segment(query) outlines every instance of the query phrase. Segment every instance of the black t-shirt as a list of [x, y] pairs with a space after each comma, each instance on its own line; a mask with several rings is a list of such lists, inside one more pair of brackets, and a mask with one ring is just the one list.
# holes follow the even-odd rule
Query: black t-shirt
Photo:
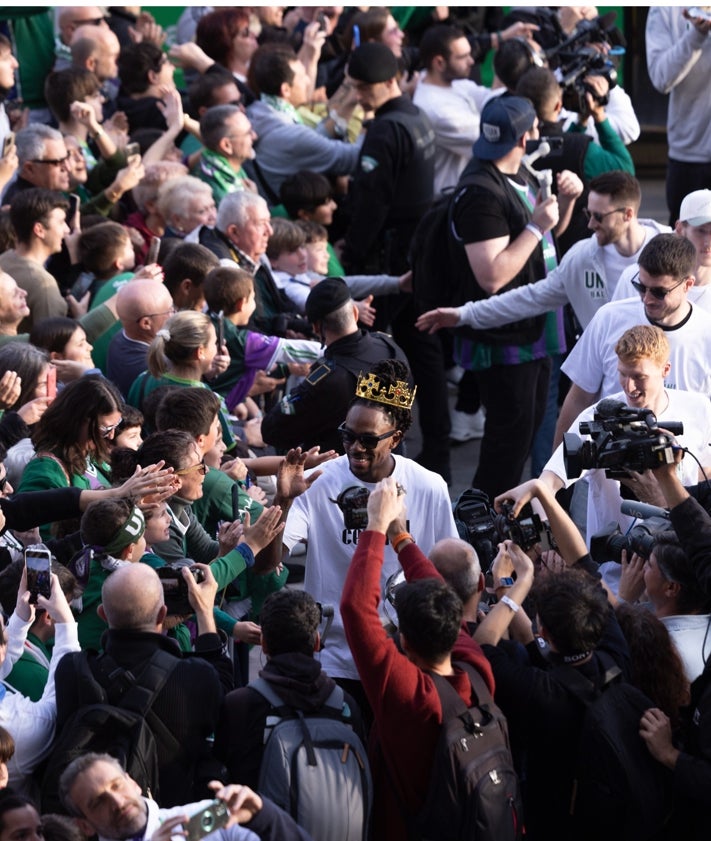
[[[467, 187], [465, 193], [457, 200], [454, 216], [455, 225], [457, 232], [466, 244], [480, 242], [511, 235], [507, 221], [507, 207], [501, 202], [508, 200], [489, 191], [477, 185]], [[524, 186], [524, 182], [519, 176], [506, 176], [511, 181]], [[514, 200], [512, 195], [509, 200]]]

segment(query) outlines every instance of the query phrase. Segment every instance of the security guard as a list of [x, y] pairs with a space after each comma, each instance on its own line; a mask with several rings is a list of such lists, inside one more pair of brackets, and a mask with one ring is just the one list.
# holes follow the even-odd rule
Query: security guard
[[406, 357], [391, 337], [381, 333], [369, 333], [357, 327], [358, 312], [345, 282], [339, 278], [327, 278], [316, 285], [309, 294], [305, 306], [306, 315], [325, 348], [324, 356], [313, 364], [311, 371], [303, 382], [264, 416], [261, 429], [264, 441], [281, 451], [298, 446], [306, 449], [319, 444], [322, 452], [332, 448], [343, 454], [342, 440], [336, 428], [344, 421], [349, 406], [354, 397], [357, 378], [360, 373], [371, 369], [376, 362], [386, 358], [395, 358], [408, 364]]
[[[401, 274], [408, 269], [407, 258], [412, 237], [419, 221], [431, 205], [434, 195], [435, 134], [427, 116], [400, 91], [397, 60], [389, 48], [382, 43], [367, 42], [352, 53], [348, 66], [348, 77], [361, 107], [376, 114], [368, 127], [352, 186], [351, 223], [345, 239], [343, 263], [347, 273], [383, 272]], [[395, 339], [409, 358], [418, 390], [419, 421], [422, 433], [422, 450], [414, 460], [450, 480], [449, 453], [450, 424], [444, 361], [440, 340], [414, 329], [416, 314], [411, 294], [376, 298], [374, 305], [378, 313], [375, 325], [380, 329], [391, 329]]]

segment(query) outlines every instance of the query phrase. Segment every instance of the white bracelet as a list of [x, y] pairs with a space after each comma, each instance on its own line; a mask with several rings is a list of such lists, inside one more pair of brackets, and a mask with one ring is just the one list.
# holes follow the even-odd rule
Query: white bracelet
[[541, 229], [533, 222], [529, 222], [524, 229], [529, 231], [536, 237], [539, 243], [543, 238], [543, 233]]
[[513, 613], [517, 613], [520, 609], [520, 606], [515, 602], [507, 595], [503, 595], [499, 601], [504, 604], [511, 609]]

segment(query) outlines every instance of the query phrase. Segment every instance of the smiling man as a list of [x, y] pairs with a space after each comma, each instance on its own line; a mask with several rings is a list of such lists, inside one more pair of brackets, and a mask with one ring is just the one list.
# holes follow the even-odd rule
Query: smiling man
[[618, 360], [614, 350], [617, 341], [625, 330], [637, 324], [652, 324], [663, 329], [669, 339], [671, 368], [665, 379], [665, 387], [699, 392], [711, 397], [711, 371], [707, 363], [711, 356], [711, 314], [690, 302], [687, 295], [694, 284], [693, 272], [696, 261], [696, 250], [690, 241], [672, 234], [659, 234], [646, 245], [639, 257], [639, 275], [633, 284], [637, 297], [605, 304], [596, 314], [560, 369], [571, 379], [572, 384], [559, 415], [555, 443], [559, 444], [565, 431], [580, 412], [601, 397], [607, 397], [617, 391], [618, 375]]
[[[346, 641], [339, 606], [343, 585], [361, 533], [366, 527], [364, 498], [345, 500], [342, 495], [347, 489], [372, 492], [377, 482], [389, 476], [394, 477], [407, 494], [408, 527], [425, 555], [439, 539], [457, 536], [446, 485], [442, 478], [413, 461], [393, 452], [401, 442], [412, 421], [411, 408], [415, 392], [408, 387], [409, 370], [399, 360], [384, 360], [359, 377], [352, 402], [344, 421], [339, 428], [346, 454], [322, 465], [322, 475], [302, 493], [305, 487], [302, 472], [295, 468], [288, 482], [280, 482], [276, 500], [285, 511], [291, 506], [283, 535], [284, 553], [301, 541], [307, 543], [304, 587], [320, 604], [334, 606], [334, 620], [328, 634], [328, 641], [320, 656], [323, 668], [360, 702], [365, 701], [358, 679], [358, 673]], [[380, 586], [399, 568], [397, 555], [392, 546], [386, 546]], [[352, 522], [348, 512], [357, 516]]]
[[640, 219], [638, 215], [641, 199], [640, 185], [636, 178], [618, 169], [595, 178], [590, 183], [590, 190], [585, 211], [592, 234], [589, 239], [578, 242], [565, 254], [559, 266], [541, 280], [482, 300], [472, 301], [458, 308], [443, 308], [427, 313], [418, 320], [423, 329], [465, 325], [478, 329], [487, 329], [550, 311], [569, 303], [584, 330], [599, 308], [612, 299], [620, 273], [625, 267], [635, 265], [644, 246], [657, 234], [671, 230], [651, 219]]
[[[612, 395], [610, 399], [619, 401], [634, 409], [649, 409], [655, 414], [662, 429], [665, 421], [682, 421], [685, 434], [676, 436], [679, 445], [689, 449], [689, 453], [678, 465], [679, 478], [684, 485], [695, 485], [704, 478], [695, 458], [706, 468], [711, 464], [711, 406], [708, 396], [679, 389], [666, 389], [665, 384], [672, 368], [670, 342], [664, 329], [648, 324], [632, 327], [624, 332], [614, 347], [617, 364], [617, 377], [622, 390]], [[581, 480], [587, 482], [589, 490], [587, 505], [587, 538], [613, 521], [619, 522], [623, 533], [635, 519], [620, 513], [621, 494], [620, 481], [607, 478], [603, 469], [585, 471]], [[540, 477], [554, 492], [574, 481], [567, 476], [562, 445], [559, 445]], [[629, 490], [625, 497], [648, 501], [643, 474], [629, 472], [629, 479], [620, 480]], [[580, 421], [592, 421], [596, 406], [587, 406], [566, 431], [578, 434]]]

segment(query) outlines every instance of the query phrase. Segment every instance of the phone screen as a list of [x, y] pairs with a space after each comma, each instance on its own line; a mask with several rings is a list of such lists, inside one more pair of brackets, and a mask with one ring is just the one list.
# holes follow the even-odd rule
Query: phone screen
[[136, 155], [140, 155], [140, 144], [135, 142], [127, 144], [125, 148], [125, 153], [127, 158]]
[[49, 598], [51, 594], [51, 555], [49, 550], [41, 548], [26, 548], [25, 553], [25, 560], [27, 579], [27, 586], [30, 593], [30, 602], [36, 605], [38, 594]]

